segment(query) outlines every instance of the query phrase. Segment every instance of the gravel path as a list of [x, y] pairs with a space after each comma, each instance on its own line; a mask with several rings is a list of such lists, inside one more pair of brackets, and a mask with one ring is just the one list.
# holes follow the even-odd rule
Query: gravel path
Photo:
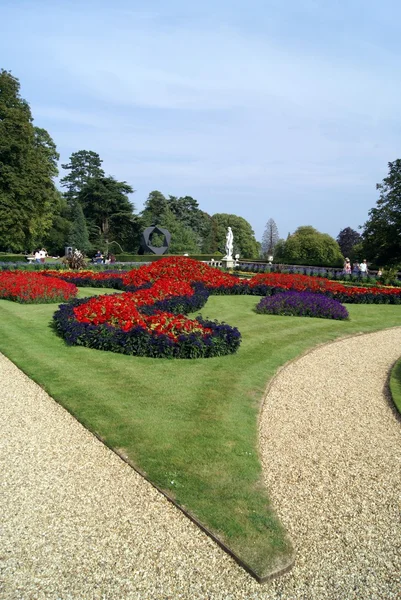
[[9, 361], [0, 354], [0, 470], [2, 477], [0, 508], [1, 537], [0, 544], [0, 598], [10, 600], [63, 599], [101, 599], [304, 600], [401, 599], [401, 536], [400, 513], [401, 467], [401, 425], [384, 392], [388, 370], [401, 353], [401, 327], [324, 345], [281, 370], [268, 391], [260, 421], [261, 454], [267, 483], [279, 513], [297, 548], [297, 564], [290, 573], [260, 586], [162, 496], [88, 432]]

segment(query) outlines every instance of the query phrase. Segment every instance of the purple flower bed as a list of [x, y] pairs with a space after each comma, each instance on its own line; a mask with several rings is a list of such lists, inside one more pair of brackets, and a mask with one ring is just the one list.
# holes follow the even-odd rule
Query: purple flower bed
[[272, 314], [290, 316], [303, 316], [341, 320], [349, 318], [348, 310], [338, 301], [320, 294], [307, 292], [289, 291], [284, 292], [276, 293], [272, 296], [268, 296], [263, 298], [256, 307], [256, 312], [263, 314]]

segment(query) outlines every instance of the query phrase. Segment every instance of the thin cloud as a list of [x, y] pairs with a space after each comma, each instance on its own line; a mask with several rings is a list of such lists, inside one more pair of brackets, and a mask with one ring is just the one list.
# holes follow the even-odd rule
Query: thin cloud
[[[331, 228], [333, 235], [344, 214], [350, 222], [343, 224], [358, 227], [376, 200], [375, 183], [385, 177], [387, 161], [397, 158], [401, 125], [398, 108], [401, 83], [394, 75], [399, 67], [400, 39], [390, 34], [401, 11], [398, 3], [385, 1], [379, 6], [357, 0], [330, 4], [321, 0], [277, 1], [251, 0], [246, 10], [241, 2], [205, 2], [198, 6], [178, 0], [152, 3], [152, 9], [143, 10], [143, 3], [118, 0], [112, 5], [103, 1], [60, 5], [42, 0], [35, 3], [8, 3], [7, 27], [0, 23], [0, 50], [5, 64], [21, 81], [23, 94], [31, 103], [35, 123], [48, 129], [58, 145], [63, 163], [73, 151], [86, 148], [100, 152], [106, 171], [136, 186], [135, 203], [142, 203], [151, 189], [159, 187], [162, 191], [197, 195], [202, 208], [210, 212], [244, 211], [259, 235], [274, 203], [284, 224], [280, 229], [291, 229], [290, 224], [310, 222], [323, 230]], [[324, 209], [330, 217], [328, 225], [324, 223]], [[317, 222], [305, 218], [315, 215]]]

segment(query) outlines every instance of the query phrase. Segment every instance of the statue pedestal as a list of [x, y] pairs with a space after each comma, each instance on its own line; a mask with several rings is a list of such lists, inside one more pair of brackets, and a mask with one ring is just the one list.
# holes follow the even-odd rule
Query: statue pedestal
[[221, 261], [223, 268], [228, 269], [233, 269], [235, 265], [235, 261], [233, 257], [223, 257], [221, 260]]

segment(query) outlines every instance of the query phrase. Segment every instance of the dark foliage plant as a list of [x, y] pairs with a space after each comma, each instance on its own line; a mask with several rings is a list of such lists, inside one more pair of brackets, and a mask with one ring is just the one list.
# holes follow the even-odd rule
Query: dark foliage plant
[[106, 288], [121, 290], [131, 291], [123, 285], [122, 277], [116, 275], [115, 277], [111, 277], [107, 279], [97, 279], [89, 276], [87, 277], [68, 277], [67, 281], [81, 287]]
[[349, 317], [347, 309], [337, 300], [327, 297], [323, 295], [309, 292], [285, 291], [264, 298], [259, 302], [256, 308], [256, 312], [263, 314], [270, 314], [290, 316], [300, 316], [343, 320]]

